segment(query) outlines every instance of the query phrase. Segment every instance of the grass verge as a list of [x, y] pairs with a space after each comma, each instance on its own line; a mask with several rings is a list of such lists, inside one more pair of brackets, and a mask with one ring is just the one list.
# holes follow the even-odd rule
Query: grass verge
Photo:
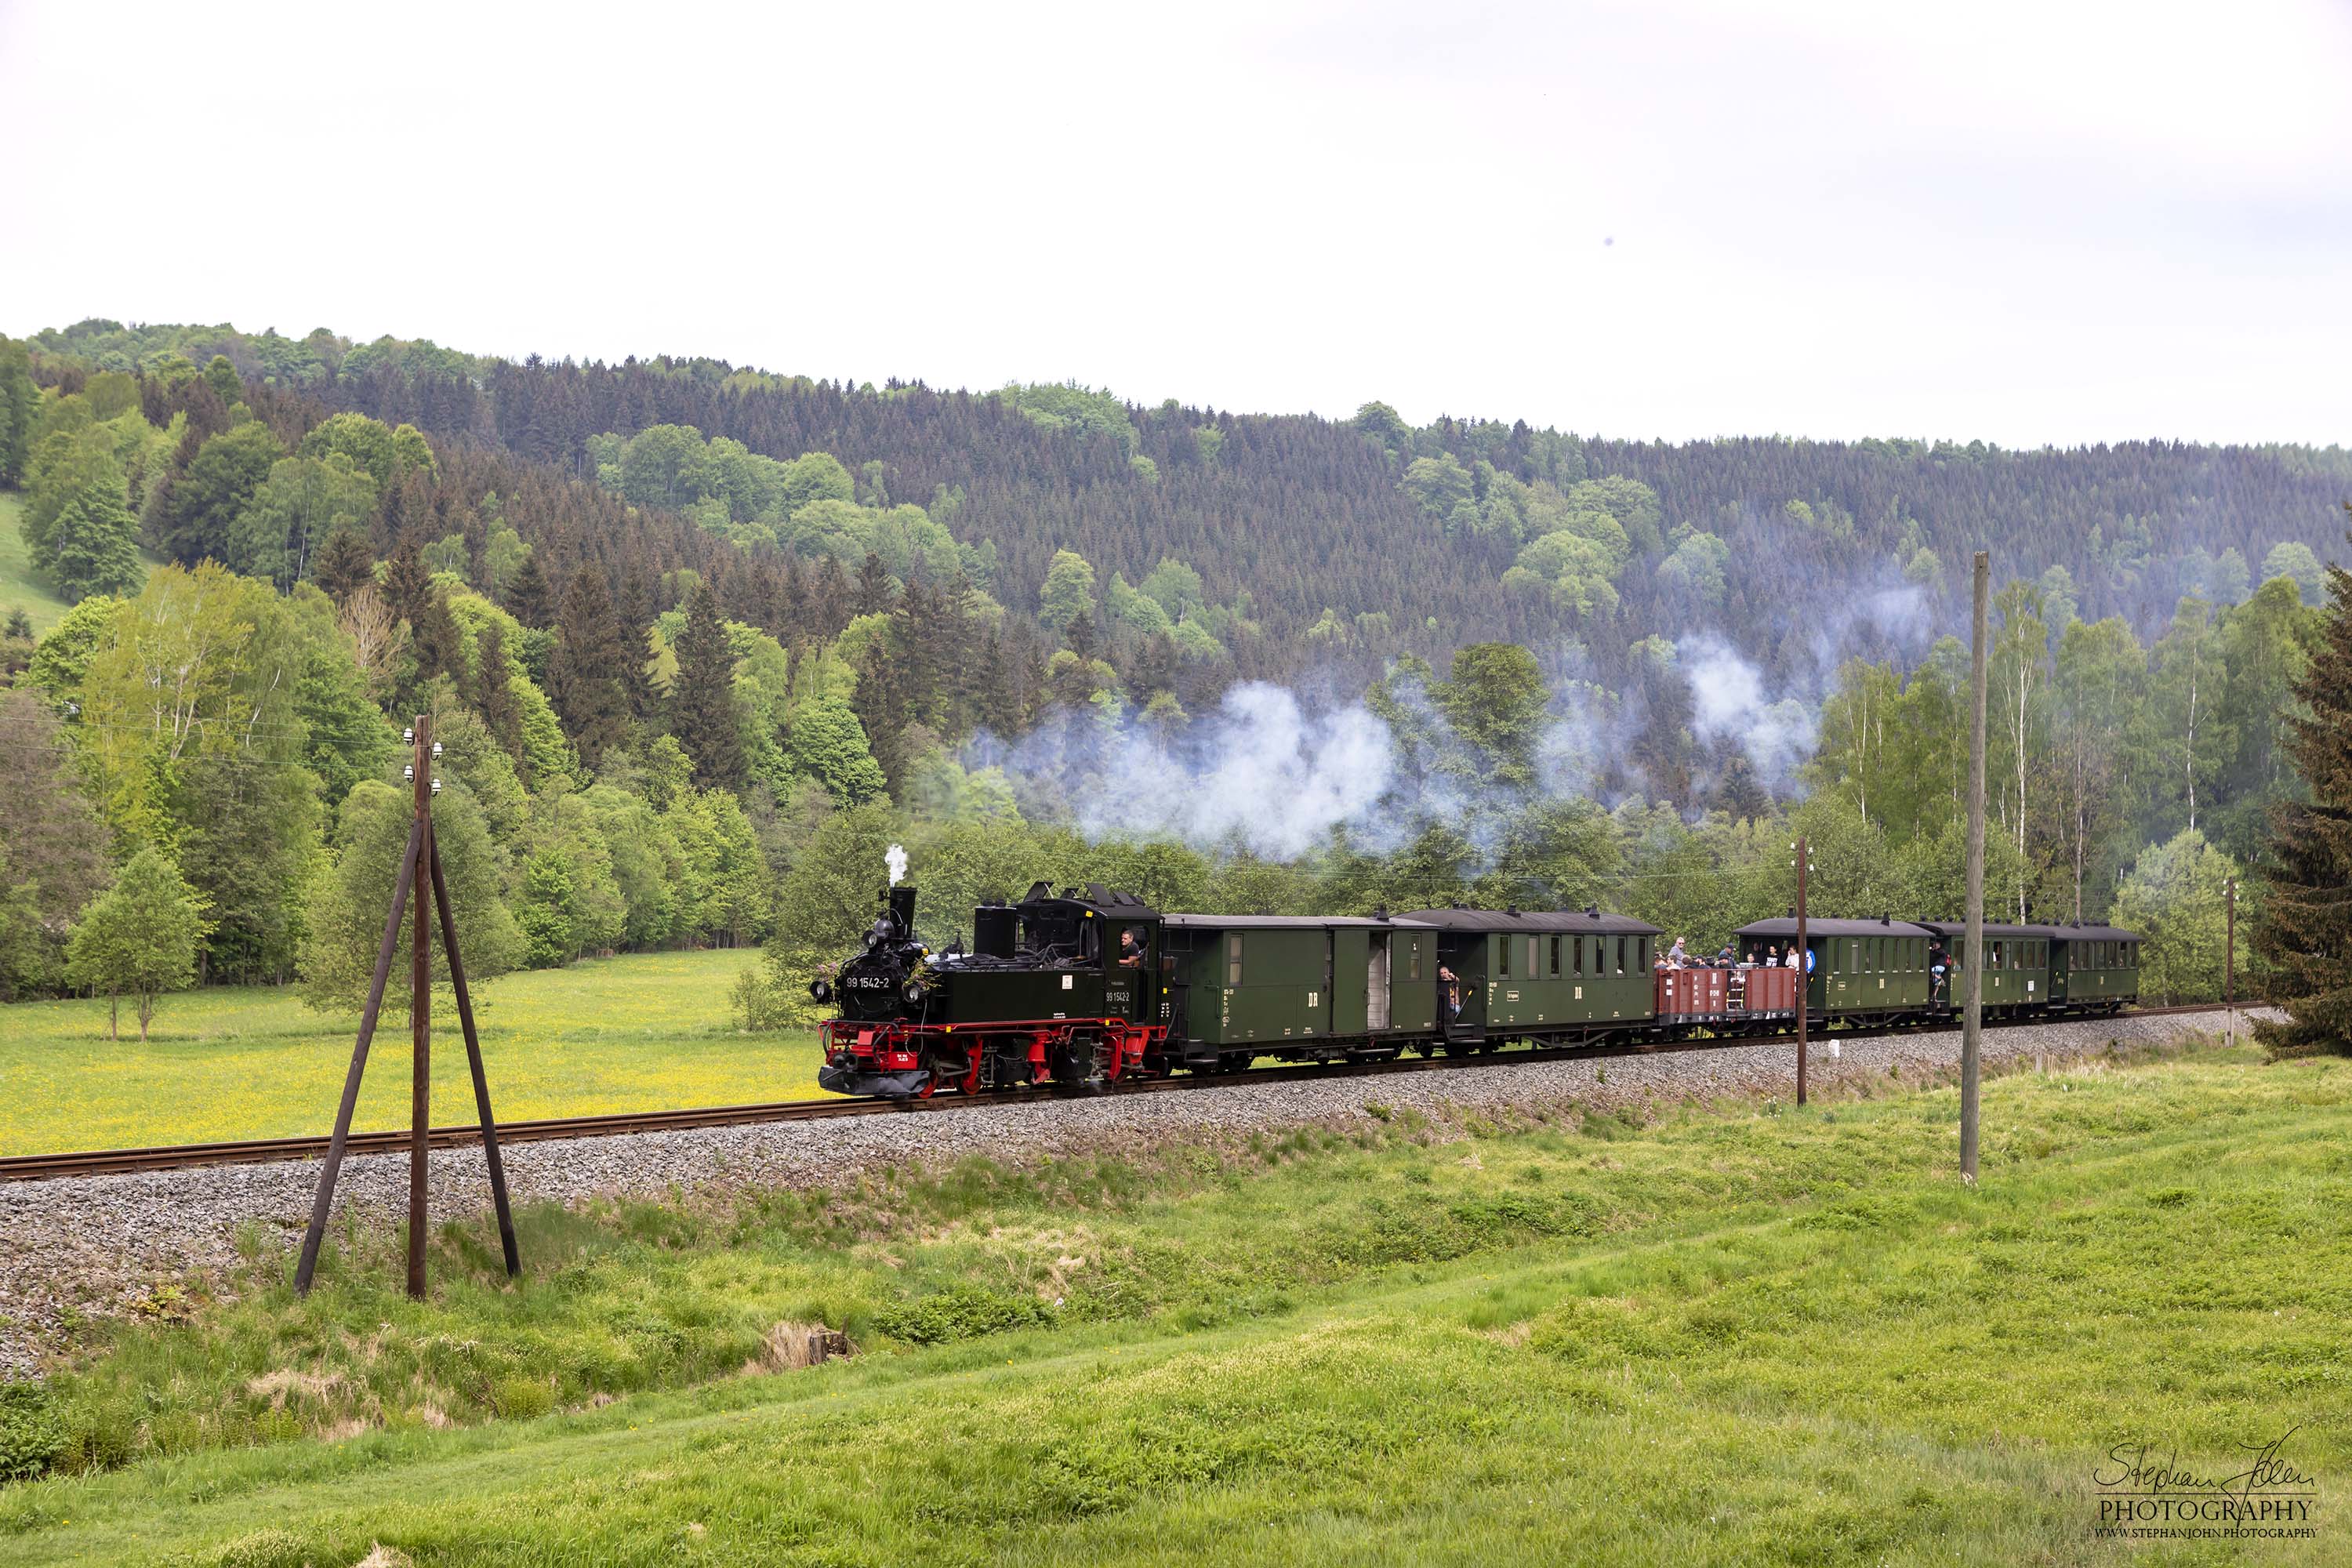
[[[1985, 1181], [1970, 1192], [1949, 1179], [1958, 1098], [1948, 1089], [1818, 1108], [1720, 1107], [1639, 1130], [1615, 1120], [1441, 1131], [1404, 1117], [1360, 1131], [1018, 1167], [976, 1163], [809, 1194], [528, 1216], [526, 1280], [505, 1286], [479, 1227], [444, 1228], [436, 1297], [415, 1305], [394, 1294], [390, 1237], [358, 1237], [310, 1303], [291, 1300], [272, 1261], [237, 1301], [194, 1306], [190, 1321], [109, 1330], [58, 1383], [56, 1415], [118, 1446], [128, 1468], [0, 1490], [0, 1562], [353, 1563], [382, 1541], [425, 1563], [1730, 1562], [1839, 1563], [2335, 1562], [2351, 1521], [2325, 1514], [2346, 1458], [2344, 1314], [2352, 1299], [2352, 1162], [2339, 1136], [2352, 1067], [2207, 1050], [2179, 1059], [2008, 1077], [1987, 1085]], [[2097, 1538], [2094, 1474], [2113, 1445], [2144, 1439], [2197, 1468], [2243, 1468], [2238, 1447], [2293, 1429], [2286, 1456], [2324, 1487], [2314, 1539], [2132, 1546]], [[845, 1329], [867, 1354], [771, 1376], [766, 1330], [785, 1318]]]

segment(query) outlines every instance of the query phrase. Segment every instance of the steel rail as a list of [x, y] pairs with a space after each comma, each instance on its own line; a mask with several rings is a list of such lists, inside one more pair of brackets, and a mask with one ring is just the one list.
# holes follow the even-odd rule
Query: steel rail
[[[979, 1107], [1031, 1104], [1040, 1100], [1402, 1073], [1536, 1061], [1593, 1059], [1796, 1043], [1793, 1031], [1758, 1036], [1703, 1037], [1597, 1045], [1512, 1047], [1385, 1060], [1295, 1064], [1123, 1081], [1084, 1089], [1019, 1089], [919, 1100], [831, 1099], [586, 1115], [498, 1122], [498, 1138], [506, 1144], [886, 1114], [927, 1114]], [[325, 1135], [301, 1136], [0, 1157], [0, 1184], [211, 1166], [315, 1160], [326, 1156], [331, 1140]], [[2218, 1003], [2134, 1008], [2114, 1015], [2003, 1019], [1987, 1026], [2016, 1028], [2134, 1017], [2231, 1011], [2230, 1004]], [[410, 1147], [407, 1129], [349, 1133], [345, 1151], [352, 1155], [394, 1153]], [[1820, 1037], [1825, 1044], [1923, 1032], [1927, 1021], [1841, 1030]], [[478, 1123], [432, 1128], [428, 1138], [435, 1148], [478, 1146], [484, 1141]]]

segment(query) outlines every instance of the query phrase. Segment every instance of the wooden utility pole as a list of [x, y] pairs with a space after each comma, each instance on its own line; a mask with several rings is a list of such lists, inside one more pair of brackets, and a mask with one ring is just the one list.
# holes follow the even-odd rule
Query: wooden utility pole
[[1978, 1175], [1984, 889], [1987, 688], [1987, 611], [1990, 567], [1988, 552], [1978, 551], [1974, 558], [1971, 666], [1970, 794], [1969, 797], [1967, 894], [1964, 958], [1967, 985], [1963, 1022], [1960, 1143], [1960, 1172], [1963, 1182], [1973, 1184]]
[[2234, 952], [2235, 879], [2233, 876], [2225, 881], [2227, 937], [2225, 950], [2225, 1017], [2227, 1021], [2228, 1043], [2234, 1046], [2236, 1019], [2234, 994]]
[[408, 772], [413, 784], [414, 815], [387, 920], [296, 1275], [297, 1292], [307, 1294], [311, 1285], [404, 912], [413, 915], [411, 998], [413, 1064], [407, 1268], [408, 1290], [414, 1297], [425, 1294], [430, 1094], [430, 942], [427, 906], [437, 909], [439, 930], [467, 1047], [486, 1162], [508, 1275], [520, 1275], [520, 1260], [497, 1132], [448, 892], [433, 833], [430, 801], [440, 786], [431, 769], [437, 748], [430, 740], [429, 717], [419, 715], [407, 737], [415, 748]]
[[1796, 912], [1798, 952], [1796, 1015], [1797, 1020], [1797, 1077], [1796, 1101], [1801, 1107], [1808, 1102], [1808, 995], [1811, 965], [1807, 926], [1807, 881], [1809, 870], [1809, 849], [1806, 837], [1801, 836], [1793, 847], [1796, 857]]
[[[430, 1127], [430, 1005], [431, 990], [429, 898], [418, 896], [413, 906], [412, 993], [412, 1091], [407, 1247], [407, 1289], [412, 1298], [422, 1298], [426, 1291], [427, 1160]], [[420, 865], [432, 865], [430, 719], [420, 713], [414, 724], [413, 801]]]

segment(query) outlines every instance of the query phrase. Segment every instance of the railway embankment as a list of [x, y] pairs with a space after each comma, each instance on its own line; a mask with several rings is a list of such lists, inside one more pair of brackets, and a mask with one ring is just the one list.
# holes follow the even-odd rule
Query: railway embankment
[[[1786, 1100], [1794, 1092], [1795, 1044], [1780, 1041], [1570, 1061], [1479, 1059], [1423, 1072], [1222, 1083], [1181, 1093], [982, 1103], [914, 1116], [883, 1114], [513, 1144], [505, 1156], [516, 1202], [576, 1205], [603, 1197], [659, 1198], [716, 1188], [812, 1188], [839, 1184], [883, 1168], [975, 1157], [1019, 1162], [1190, 1140], [1220, 1141], [1307, 1125], [1341, 1124], [1414, 1111], [1440, 1130], [1531, 1110], [1637, 1115], [1681, 1102]], [[194, 1273], [226, 1278], [240, 1261], [239, 1246], [299, 1245], [319, 1169], [308, 1161], [135, 1173], [0, 1185], [0, 1376], [28, 1375], [78, 1320], [167, 1309]], [[2220, 1030], [2221, 1014], [2136, 1016], [1988, 1029], [1982, 1046], [1987, 1072], [2056, 1067], [2108, 1053], [2165, 1047]], [[1814, 1041], [1809, 1064], [1813, 1093], [1822, 1099], [1939, 1084], [1957, 1071], [1961, 1042], [1957, 1030]], [[394, 1225], [407, 1200], [405, 1154], [353, 1157], [338, 1184], [337, 1219], [359, 1226]], [[436, 1221], [487, 1215], [490, 1198], [478, 1147], [436, 1151], [431, 1204]]]

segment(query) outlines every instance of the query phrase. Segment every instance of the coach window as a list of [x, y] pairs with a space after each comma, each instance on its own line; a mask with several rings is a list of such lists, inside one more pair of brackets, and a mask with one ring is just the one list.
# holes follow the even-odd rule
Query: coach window
[[1238, 987], [1242, 984], [1243, 964], [1243, 936], [1239, 933], [1230, 933], [1227, 939], [1227, 986]]
[[1419, 938], [1414, 936], [1408, 943], [1408, 970], [1407, 978], [1409, 982], [1418, 982], [1421, 978], [1421, 971]]
[[1498, 978], [1507, 979], [1511, 977], [1511, 943], [1507, 936], [1496, 939], [1496, 947], [1499, 957]]
[[1622, 975], [1626, 972], [1627, 950], [1627, 942], [1623, 936], [1619, 936], [1615, 942], [1615, 973]]
[[1580, 936], [1571, 939], [1570, 959], [1572, 974], [1581, 975], [1584, 972], [1584, 938]]
[[1531, 980], [1539, 977], [1541, 973], [1539, 955], [1540, 938], [1531, 935], [1527, 938], [1526, 956], [1527, 960], [1526, 974]]
[[1561, 973], [1561, 939], [1556, 935], [1549, 938], [1549, 975], [1557, 979]]

